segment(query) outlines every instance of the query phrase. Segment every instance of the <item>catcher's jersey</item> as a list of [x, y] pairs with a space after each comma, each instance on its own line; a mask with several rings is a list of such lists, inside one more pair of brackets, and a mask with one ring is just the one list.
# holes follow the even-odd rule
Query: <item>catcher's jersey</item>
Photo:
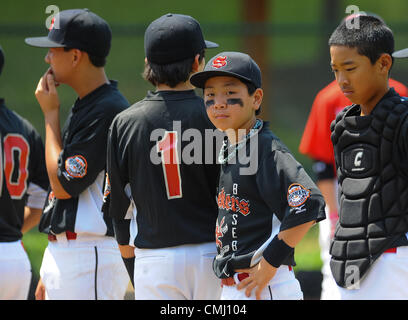
[[[218, 254], [213, 263], [215, 274], [220, 278], [232, 277], [235, 269], [252, 267], [258, 263], [264, 250], [279, 232], [313, 220], [319, 221], [325, 218], [323, 197], [318, 189], [302, 167], [278, 138], [268, 128], [265, 122], [259, 132], [246, 141], [246, 146], [238, 151], [237, 156], [221, 166], [218, 197], [218, 206], [219, 210], [215, 231]], [[284, 264], [289, 265], [296, 264], [292, 255]], [[244, 174], [244, 169], [252, 168], [250, 174]]]
[[7, 108], [4, 103], [4, 99], [0, 99], [0, 242], [8, 242], [20, 240], [22, 236], [21, 230], [24, 219], [24, 206], [41, 209], [44, 204], [45, 196], [49, 183], [45, 163], [43, 143], [40, 136], [31, 124], [26, 120]]
[[141, 248], [162, 248], [185, 244], [201, 243], [214, 241], [214, 227], [217, 215], [216, 194], [219, 166], [215, 161], [217, 145], [204, 137], [206, 133], [213, 133], [215, 129], [207, 117], [203, 101], [192, 89], [187, 91], [168, 91], [148, 92], [146, 97], [116, 117], [110, 129], [108, 148], [108, 173], [111, 189], [107, 190], [106, 207], [110, 215], [115, 218], [115, 235], [120, 244], [129, 244]]
[[129, 106], [128, 102], [117, 88], [117, 82], [110, 79], [110, 84], [104, 84], [81, 99], [77, 99], [70, 113], [62, 131], [63, 149], [59, 157], [58, 168], [58, 178], [65, 191], [72, 196], [68, 199], [57, 199], [49, 189], [47, 202], [44, 207], [39, 227], [40, 232], [58, 234], [66, 231], [99, 235], [113, 235], [111, 220], [106, 218], [101, 211], [103, 200], [104, 181], [106, 169], [106, 149], [109, 126], [116, 115]]

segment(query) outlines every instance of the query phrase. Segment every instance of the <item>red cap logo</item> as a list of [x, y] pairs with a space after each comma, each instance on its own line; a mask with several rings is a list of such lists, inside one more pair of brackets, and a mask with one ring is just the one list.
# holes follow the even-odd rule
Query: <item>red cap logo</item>
[[220, 68], [226, 65], [227, 63], [226, 59], [228, 58], [225, 56], [220, 56], [218, 57], [217, 58], [213, 60], [212, 66], [216, 68]]

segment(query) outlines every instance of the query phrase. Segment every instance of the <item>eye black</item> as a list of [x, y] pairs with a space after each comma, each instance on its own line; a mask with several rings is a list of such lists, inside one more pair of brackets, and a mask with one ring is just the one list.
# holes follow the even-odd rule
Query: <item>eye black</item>
[[207, 100], [205, 103], [206, 108], [207, 108], [215, 104], [214, 100]]

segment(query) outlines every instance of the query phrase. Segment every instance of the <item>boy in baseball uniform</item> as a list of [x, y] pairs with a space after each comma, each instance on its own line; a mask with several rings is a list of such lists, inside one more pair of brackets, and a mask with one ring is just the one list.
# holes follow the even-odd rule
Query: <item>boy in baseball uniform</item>
[[246, 54], [237, 52], [223, 52], [212, 58], [205, 67], [204, 71], [194, 74], [190, 80], [193, 85], [204, 89], [204, 99], [209, 118], [217, 128], [225, 132], [228, 138], [225, 142], [219, 157], [221, 168], [217, 201], [218, 205], [218, 216], [215, 230], [218, 253], [213, 263], [214, 272], [221, 281], [223, 288], [221, 299], [303, 299], [303, 294], [292, 268], [295, 264], [294, 257], [294, 248], [313, 224], [325, 218], [323, 197], [303, 168], [294, 158], [286, 147], [270, 130], [267, 123], [256, 117], [260, 110], [263, 94], [261, 87], [261, 71], [253, 59]]
[[190, 16], [169, 13], [154, 20], [146, 29], [144, 42], [146, 56], [144, 78], [154, 85], [155, 90], [149, 91], [144, 99], [134, 104], [115, 118], [110, 128], [108, 143], [108, 174], [111, 188], [107, 193], [105, 209], [113, 219], [115, 235], [130, 276], [134, 281], [135, 299], [185, 300], [219, 299], [221, 289], [219, 283], [212, 271], [212, 260], [216, 254], [213, 228], [217, 215], [216, 195], [219, 167], [215, 160], [206, 165], [205, 159], [208, 152], [203, 138], [197, 145], [202, 152], [198, 161], [190, 161], [186, 156], [190, 141], [182, 137], [193, 131], [200, 137], [205, 137], [205, 131], [215, 129], [207, 116], [202, 98], [197, 95], [189, 81], [190, 74], [203, 70], [205, 49], [219, 46], [204, 39], [199, 22]]
[[407, 165], [408, 149], [407, 137], [408, 133], [408, 102], [389, 86], [389, 75], [393, 63], [394, 41], [393, 34], [390, 28], [377, 18], [370, 16], [359, 16], [359, 28], [350, 28], [346, 20], [338, 26], [329, 39], [331, 66], [343, 94], [354, 103], [339, 113], [331, 126], [331, 139], [333, 143], [339, 186], [339, 217], [330, 251], [331, 255], [331, 268], [334, 278], [339, 286], [342, 299], [408, 299], [408, 287], [405, 280], [408, 276], [408, 222], [408, 169]]
[[[47, 37], [26, 38], [26, 43], [33, 46], [49, 48], [44, 61], [51, 66], [39, 81], [35, 94], [44, 116], [46, 141], [45, 154], [46, 165], [51, 188], [43, 211], [39, 226], [40, 231], [47, 234], [49, 242], [45, 251], [40, 271], [41, 279], [36, 292], [36, 298], [56, 300], [67, 299], [74, 300], [123, 299], [129, 279], [116, 242], [114, 238], [112, 222], [102, 211], [104, 183], [106, 163], [106, 148], [108, 129], [115, 115], [127, 108], [128, 102], [117, 88], [117, 82], [107, 78], [104, 67], [110, 50], [111, 32], [109, 25], [100, 17], [86, 9], [63, 10], [57, 14]], [[60, 129], [58, 84], [65, 84], [74, 89], [78, 96], [72, 108], [62, 131]]]
[[[330, 246], [338, 219], [337, 181], [334, 156], [333, 146], [330, 139], [331, 134], [330, 127], [331, 122], [336, 118], [337, 114], [352, 103], [342, 92], [336, 80], [332, 80], [329, 84], [319, 91], [314, 100], [310, 112], [299, 146], [299, 151], [311, 158], [314, 162], [312, 168], [316, 177], [316, 184], [321, 191], [325, 199], [326, 205], [326, 214], [329, 219], [326, 219], [319, 224], [319, 242], [321, 251], [320, 255], [322, 262], [322, 272], [323, 278], [322, 283], [321, 300], [333, 300], [340, 299], [338, 287], [332, 275], [330, 267]], [[389, 86], [394, 88], [401, 96], [407, 96], [408, 92], [408, 88], [401, 83], [391, 78], [389, 80]], [[345, 19], [351, 21], [359, 16], [355, 14], [345, 17]]]
[[[29, 259], [24, 249], [21, 241], [23, 234], [39, 223], [49, 184], [44, 157], [44, 147], [41, 137], [31, 124], [7, 107], [4, 99], [0, 99], [0, 300], [25, 300], [28, 296], [31, 278], [31, 267]], [[4, 55], [0, 46], [0, 74], [4, 64]]]

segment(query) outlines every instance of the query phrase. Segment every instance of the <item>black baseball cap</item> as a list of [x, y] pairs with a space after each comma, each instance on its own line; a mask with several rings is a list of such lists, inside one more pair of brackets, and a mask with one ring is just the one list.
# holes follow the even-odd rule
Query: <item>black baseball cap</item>
[[394, 58], [407, 58], [408, 56], [408, 48], [404, 48], [406, 49], [402, 49], [394, 52], [392, 55]]
[[237, 78], [245, 82], [245, 81], [253, 84], [257, 88], [261, 88], [262, 85], [261, 72], [259, 67], [253, 59], [247, 54], [239, 52], [223, 52], [210, 59], [202, 72], [197, 72], [191, 76], [190, 81], [195, 87], [204, 88], [206, 81], [210, 78], [218, 76], [228, 76]]
[[111, 29], [106, 21], [94, 13], [86, 9], [71, 9], [62, 11], [56, 14], [53, 20], [47, 37], [40, 37], [26, 38], [25, 41], [28, 45], [47, 48], [66, 47], [78, 49], [99, 57], [106, 57], [109, 53], [111, 45]]
[[0, 73], [1, 75], [4, 64], [4, 54], [2, 49], [0, 45]]
[[149, 62], [157, 64], [168, 64], [183, 60], [194, 56], [206, 48], [214, 48], [219, 46], [216, 43], [204, 40], [204, 37], [199, 22], [190, 16], [179, 14], [168, 13], [150, 23], [145, 32], [144, 39], [145, 54]]

